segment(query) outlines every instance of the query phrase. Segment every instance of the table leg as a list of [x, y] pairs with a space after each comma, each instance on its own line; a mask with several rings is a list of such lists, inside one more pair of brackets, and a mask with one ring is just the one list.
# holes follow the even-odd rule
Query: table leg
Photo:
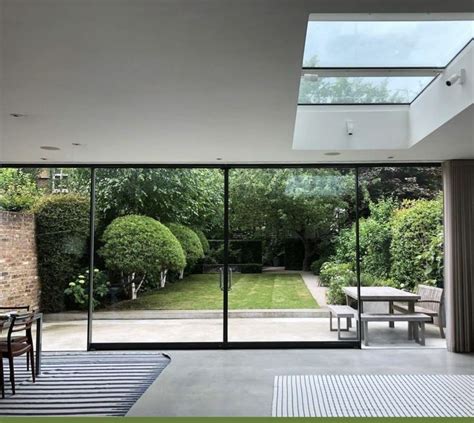
[[[393, 305], [393, 301], [389, 301], [389, 314], [393, 314], [394, 312]], [[389, 328], [394, 328], [395, 326], [394, 322], [393, 321], [389, 322]]]
[[[408, 322], [408, 338], [409, 340], [413, 340], [414, 338], [414, 322]], [[408, 304], [408, 313], [413, 314], [415, 310], [415, 304], [413, 301], [409, 301]]]
[[40, 375], [41, 373], [41, 366], [42, 344], [42, 317], [40, 317], [36, 319], [36, 361], [36, 375]]

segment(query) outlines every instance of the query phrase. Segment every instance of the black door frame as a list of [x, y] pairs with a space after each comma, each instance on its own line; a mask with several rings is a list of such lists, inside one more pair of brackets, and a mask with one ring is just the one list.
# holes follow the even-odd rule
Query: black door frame
[[[354, 170], [355, 178], [355, 215], [356, 237], [356, 271], [358, 295], [360, 298], [360, 273], [359, 216], [360, 204], [359, 168], [376, 167], [440, 167], [440, 162], [425, 162], [393, 163], [382, 162], [378, 163], [300, 163], [254, 164], [154, 164], [149, 163], [141, 164], [125, 163], [115, 164], [106, 163], [88, 164], [54, 163], [49, 164], [13, 163], [0, 164], [1, 167], [18, 168], [90, 168], [90, 217], [89, 268], [89, 296], [87, 330], [87, 351], [96, 350], [160, 350], [164, 349], [175, 350], [182, 350], [241, 349], [280, 349], [303, 348], [333, 349], [338, 348], [361, 348], [360, 332], [358, 340], [336, 341], [316, 341], [240, 342], [228, 341], [228, 283], [229, 223], [229, 170], [240, 168], [256, 169], [285, 168], [342, 168]], [[223, 307], [223, 337], [222, 342], [154, 342], [145, 343], [127, 342], [97, 343], [93, 342], [93, 275], [95, 247], [95, 188], [96, 170], [103, 168], [211, 168], [223, 170], [224, 176], [224, 276]]]

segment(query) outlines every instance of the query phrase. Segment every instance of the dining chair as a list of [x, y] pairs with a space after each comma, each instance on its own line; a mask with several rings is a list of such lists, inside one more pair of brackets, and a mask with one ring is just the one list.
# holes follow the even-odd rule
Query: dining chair
[[[15, 313], [22, 312], [29, 312], [30, 310], [30, 306], [28, 305], [22, 305], [18, 306], [0, 306], [0, 315], [2, 311], [10, 311]], [[18, 342], [22, 342], [27, 339], [26, 338], [26, 335], [21, 336], [18, 336], [14, 337], [14, 341]], [[0, 337], [0, 342], [7, 340], [5, 339], [4, 339]], [[0, 330], [0, 334], [2, 333]]]
[[[15, 385], [14, 358], [26, 354], [27, 363], [31, 364], [32, 379], [35, 383], [35, 373], [34, 350], [31, 329], [34, 319], [34, 313], [26, 313], [28, 314], [18, 315], [13, 314], [10, 319], [6, 341], [0, 342], [0, 352], [2, 360], [2, 368], [0, 369], [2, 373], [2, 399], [4, 395], [3, 358], [7, 358], [9, 363], [10, 380], [12, 387], [12, 393], [16, 394]], [[20, 332], [25, 332], [24, 340], [19, 341], [15, 339], [14, 334], [19, 333]], [[5, 321], [3, 321], [1, 325], [5, 325]]]

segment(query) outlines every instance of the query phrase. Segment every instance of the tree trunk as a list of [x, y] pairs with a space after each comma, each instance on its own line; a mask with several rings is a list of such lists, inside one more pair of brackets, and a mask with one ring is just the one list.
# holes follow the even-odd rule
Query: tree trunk
[[309, 271], [311, 267], [311, 264], [312, 252], [305, 242], [304, 256], [302, 266], [302, 270], [305, 271]]
[[166, 269], [163, 271], [161, 271], [160, 276], [160, 287], [163, 288], [165, 287], [166, 282], [166, 278], [168, 270]]
[[179, 274], [179, 278], [181, 281], [184, 277], [184, 269], [181, 269], [180, 273]]

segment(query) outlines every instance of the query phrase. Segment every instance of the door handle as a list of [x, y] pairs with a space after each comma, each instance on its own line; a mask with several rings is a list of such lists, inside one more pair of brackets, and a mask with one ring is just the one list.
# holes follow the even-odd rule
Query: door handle
[[229, 265], [228, 270], [228, 291], [231, 291], [232, 287], [233, 272], [231, 267]]
[[219, 286], [221, 291], [224, 291], [224, 269], [225, 268], [221, 267], [219, 269]]

